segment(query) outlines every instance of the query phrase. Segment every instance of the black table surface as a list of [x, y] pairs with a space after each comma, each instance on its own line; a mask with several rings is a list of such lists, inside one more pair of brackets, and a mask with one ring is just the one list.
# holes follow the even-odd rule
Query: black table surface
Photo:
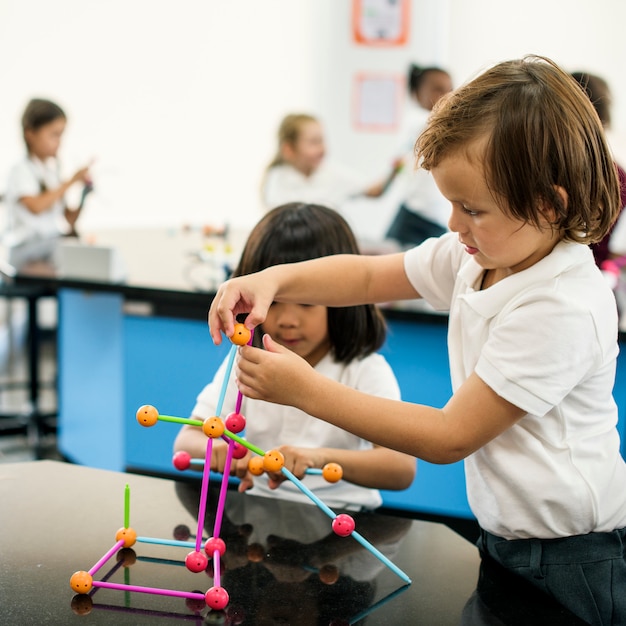
[[[222, 560], [221, 584], [231, 596], [225, 611], [211, 611], [203, 603], [182, 598], [94, 587], [88, 595], [78, 595], [70, 588], [69, 579], [75, 571], [92, 569], [115, 544], [115, 532], [124, 525], [126, 484], [130, 489], [129, 525], [142, 537], [195, 541], [200, 490], [198, 481], [177, 481], [100, 470], [54, 461], [0, 464], [0, 624], [207, 624], [275, 625], [414, 624], [443, 625], [508, 624], [577, 624], [565, 611], [493, 566], [484, 566], [474, 545], [442, 524], [375, 513], [353, 514], [358, 532], [411, 578], [410, 586], [352, 537], [340, 537], [331, 532], [330, 518], [313, 504], [298, 504], [227, 492], [220, 534], [228, 546]], [[213, 584], [212, 572], [190, 573], [182, 563], [191, 548], [142, 542], [113, 556], [94, 572], [94, 579], [146, 587], [205, 593]], [[204, 537], [213, 535], [218, 485], [210, 486]]]

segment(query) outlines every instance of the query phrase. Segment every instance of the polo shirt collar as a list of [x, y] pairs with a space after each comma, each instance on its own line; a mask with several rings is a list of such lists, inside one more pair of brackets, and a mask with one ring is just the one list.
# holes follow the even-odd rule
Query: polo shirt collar
[[471, 257], [459, 271], [459, 277], [465, 284], [464, 293], [459, 293], [459, 298], [472, 308], [476, 313], [487, 319], [496, 316], [508, 302], [519, 293], [530, 287], [535, 286], [540, 282], [548, 281], [577, 265], [588, 263], [592, 253], [590, 248], [583, 244], [562, 241], [557, 244], [551, 253], [532, 266], [527, 269], [507, 277], [485, 290], [479, 291], [479, 284], [484, 270]]

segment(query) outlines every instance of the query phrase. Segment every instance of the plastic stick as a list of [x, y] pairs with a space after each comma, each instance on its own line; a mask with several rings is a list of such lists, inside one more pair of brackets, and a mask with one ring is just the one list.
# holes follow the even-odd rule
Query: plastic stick
[[129, 528], [130, 511], [130, 488], [128, 484], [126, 484], [125, 488], [124, 511], [124, 528]]
[[224, 378], [220, 392], [216, 409], [216, 415], [220, 417], [226, 392], [229, 379], [236, 354], [237, 347], [234, 343], [231, 347], [229, 354], [227, 365]]
[[[242, 393], [238, 390], [235, 408], [235, 412], [240, 413], [243, 397]], [[251, 330], [250, 338], [247, 345], [251, 345], [253, 341], [254, 335], [254, 329]], [[229, 374], [230, 376], [230, 371]]]
[[116, 542], [112, 548], [98, 561], [94, 565], [88, 572], [92, 576], [107, 562], [116, 551], [122, 547], [125, 541], [124, 539], [120, 539], [120, 540]]
[[392, 592], [369, 607], [352, 618], [349, 623], [351, 625], [356, 624], [372, 613], [374, 611], [387, 603], [402, 593], [406, 591], [409, 587], [408, 585], [405, 585]]
[[283, 467], [280, 471], [306, 495], [325, 513], [332, 519], [335, 519], [336, 515], [327, 505], [287, 469]]
[[219, 587], [221, 586], [220, 557], [220, 553], [219, 550], [215, 550], [213, 554], [213, 560], [214, 586]]
[[411, 580], [406, 573], [405, 573], [393, 563], [383, 554], [362, 536], [356, 531], [352, 531], [351, 535], [356, 540], [402, 579], [408, 584], [411, 584]]
[[132, 585], [128, 585], [101, 581], [93, 581], [92, 586], [127, 591], [131, 591], [143, 593], [149, 593], [159, 595], [178, 597], [188, 598], [192, 599], [205, 600], [205, 594], [194, 592], [188, 592], [157, 588]]
[[193, 548], [197, 543], [189, 541], [184, 541], [169, 539], [162, 538], [144, 537], [137, 537], [137, 542], [172, 546], [176, 547]]
[[238, 442], [257, 454], [263, 456], [265, 455], [265, 451], [258, 447], [252, 444], [243, 438], [225, 428], [224, 433], [226, 437]]
[[220, 537], [221, 526], [222, 522], [225, 503], [228, 488], [229, 472], [234, 450], [234, 441], [231, 439], [228, 443], [227, 452], [225, 462], [225, 471], [223, 472], [215, 518], [213, 536], [216, 537]]
[[236, 413], [240, 413], [242, 402], [243, 397], [242, 392], [238, 391], [236, 403], [235, 407], [235, 411]]
[[[124, 581], [125, 585], [130, 585], [130, 568], [126, 567], [124, 570]], [[125, 605], [128, 609], [130, 607], [131, 603], [130, 593], [126, 590], [124, 593], [124, 599]]]
[[[170, 618], [170, 624], [172, 618], [177, 620], [193, 622], [198, 626], [202, 626], [203, 622], [203, 616], [196, 614], [184, 614], [168, 611], [144, 609], [136, 607], [111, 605], [102, 603], [94, 603], [92, 608], [104, 611], [114, 612], [153, 617], [159, 617]], [[142, 623], [148, 623], [144, 619]], [[126, 595], [131, 596], [127, 592]], [[156, 623], [154, 621], [150, 623]]]
[[185, 563], [183, 561], [153, 557], [149, 557], [137, 555], [137, 559], [138, 561], [158, 564], [167, 565], [185, 566]]
[[[411, 583], [410, 578], [401, 570], [396, 566], [383, 554], [357, 532], [353, 531], [351, 534], [360, 544], [368, 550], [402, 579], [407, 583]], [[307, 487], [288, 470], [283, 467], [280, 471], [319, 507], [323, 511], [333, 520], [337, 515], [325, 504]]]
[[207, 438], [205, 461], [205, 465], [203, 471], [200, 500], [198, 515], [198, 524], [196, 536], [196, 551], [200, 551], [201, 547], [201, 539], [203, 533], [209, 482], [210, 470], [210, 462], [207, 463], [206, 460], [211, 458], [212, 450], [212, 438]]
[[190, 418], [186, 418], [166, 415], [158, 415], [158, 420], [168, 422], [184, 424], [188, 424], [194, 426], [202, 426], [204, 421], [199, 420], [195, 420]]

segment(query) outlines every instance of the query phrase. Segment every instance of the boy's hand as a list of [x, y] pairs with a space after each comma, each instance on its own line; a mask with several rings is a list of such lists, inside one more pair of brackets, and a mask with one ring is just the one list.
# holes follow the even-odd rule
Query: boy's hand
[[239, 358], [237, 362], [237, 385], [242, 394], [251, 398], [301, 408], [301, 402], [314, 392], [314, 380], [317, 376], [315, 370], [302, 358], [287, 348], [276, 342], [266, 333], [263, 337], [264, 350], [248, 346], [242, 346], [239, 350]]
[[273, 300], [275, 291], [271, 287], [270, 281], [264, 280], [259, 273], [253, 276], [246, 276], [240, 277], [226, 281], [219, 288], [211, 304], [208, 317], [209, 329], [213, 341], [217, 346], [222, 342], [221, 332], [228, 337], [232, 337], [237, 314], [247, 314], [245, 324], [247, 328], [252, 329], [264, 321], [268, 310]]

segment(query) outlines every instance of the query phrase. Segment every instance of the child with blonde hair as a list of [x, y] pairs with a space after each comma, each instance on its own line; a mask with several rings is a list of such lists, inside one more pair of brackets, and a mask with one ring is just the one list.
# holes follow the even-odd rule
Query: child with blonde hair
[[394, 163], [386, 179], [367, 188], [361, 176], [348, 168], [327, 159], [324, 131], [321, 122], [313, 115], [303, 114], [290, 114], [284, 117], [278, 129], [278, 145], [276, 154], [268, 166], [262, 184], [262, 201], [267, 210], [289, 202], [304, 202], [321, 204], [339, 210], [348, 199], [358, 195], [364, 195], [370, 197], [379, 197], [386, 191], [400, 169], [400, 163]]

